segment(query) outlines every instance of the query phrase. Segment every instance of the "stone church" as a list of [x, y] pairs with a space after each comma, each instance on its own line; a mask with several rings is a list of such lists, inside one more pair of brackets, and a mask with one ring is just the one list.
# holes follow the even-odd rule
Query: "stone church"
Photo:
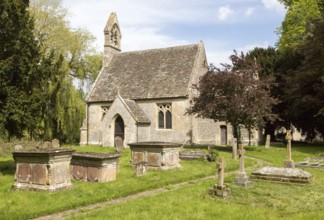
[[[232, 127], [224, 122], [214, 122], [213, 120], [197, 118], [186, 114], [186, 110], [190, 105], [190, 101], [195, 94], [191, 84], [198, 83], [199, 79], [207, 70], [208, 66], [203, 41], [196, 44], [157, 49], [129, 52], [121, 52], [121, 32], [116, 13], [111, 13], [104, 29], [105, 42], [103, 66], [86, 99], [87, 115], [82, 127], [80, 141], [81, 145], [89, 144], [107, 146], [115, 146], [115, 141], [118, 136], [126, 147], [128, 143], [155, 141], [172, 142], [184, 144], [206, 144], [227, 145], [232, 137]], [[256, 132], [253, 137], [259, 138]]]

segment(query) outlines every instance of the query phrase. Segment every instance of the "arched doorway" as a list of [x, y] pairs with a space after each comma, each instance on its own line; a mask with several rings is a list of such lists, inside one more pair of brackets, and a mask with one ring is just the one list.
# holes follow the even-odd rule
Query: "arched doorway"
[[221, 127], [220, 125], [221, 137], [221, 145], [227, 145], [227, 127], [226, 125], [222, 125]]
[[125, 128], [123, 119], [119, 116], [118, 116], [115, 121], [114, 137], [115, 140], [117, 136], [118, 137], [122, 139], [123, 141], [124, 139], [124, 128]]

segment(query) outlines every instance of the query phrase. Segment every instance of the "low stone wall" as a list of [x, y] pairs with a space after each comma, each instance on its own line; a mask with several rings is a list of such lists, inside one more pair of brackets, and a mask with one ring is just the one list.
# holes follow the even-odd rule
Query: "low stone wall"
[[141, 142], [137, 143], [133, 143], [129, 144], [131, 151], [131, 165], [135, 166], [138, 163], [144, 161], [148, 163], [148, 168], [158, 168], [164, 170], [170, 169], [177, 168], [181, 167], [179, 161], [179, 152], [182, 145], [181, 144], [165, 142]]
[[99, 182], [107, 182], [116, 180], [118, 164], [120, 155], [119, 153], [111, 153], [105, 154], [89, 152], [79, 152], [73, 154], [71, 162], [72, 170], [72, 175], [74, 179], [78, 181]]
[[38, 150], [21, 151], [17, 151], [13, 152], [13, 157], [16, 163], [15, 183], [12, 188], [17, 189], [39, 191], [54, 191], [72, 188], [70, 172], [70, 161], [74, 150], [52, 149], [36, 149]]

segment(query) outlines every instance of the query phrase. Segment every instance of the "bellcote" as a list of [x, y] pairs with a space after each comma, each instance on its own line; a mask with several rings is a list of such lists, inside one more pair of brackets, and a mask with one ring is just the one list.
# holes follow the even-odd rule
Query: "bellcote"
[[105, 39], [104, 46], [106, 50], [106, 47], [110, 47], [118, 51], [121, 51], [121, 46], [120, 48], [121, 42], [121, 34], [119, 24], [117, 18], [117, 16], [115, 12], [112, 12], [110, 15], [108, 20], [104, 29], [104, 33]]

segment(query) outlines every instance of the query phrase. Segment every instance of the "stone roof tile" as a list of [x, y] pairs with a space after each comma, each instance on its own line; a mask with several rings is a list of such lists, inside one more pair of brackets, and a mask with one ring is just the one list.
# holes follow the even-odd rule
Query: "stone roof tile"
[[191, 75], [198, 50], [198, 44], [190, 45], [140, 51], [119, 53], [114, 55], [108, 67], [104, 68], [91, 92], [88, 97], [87, 102], [113, 101], [118, 93], [126, 99], [139, 99], [162, 98], [184, 97], [188, 95], [188, 87]]
[[129, 110], [133, 116], [137, 123], [150, 124], [151, 122], [147, 115], [145, 113], [135, 101], [127, 99], [123, 99], [125, 104], [126, 104]]

